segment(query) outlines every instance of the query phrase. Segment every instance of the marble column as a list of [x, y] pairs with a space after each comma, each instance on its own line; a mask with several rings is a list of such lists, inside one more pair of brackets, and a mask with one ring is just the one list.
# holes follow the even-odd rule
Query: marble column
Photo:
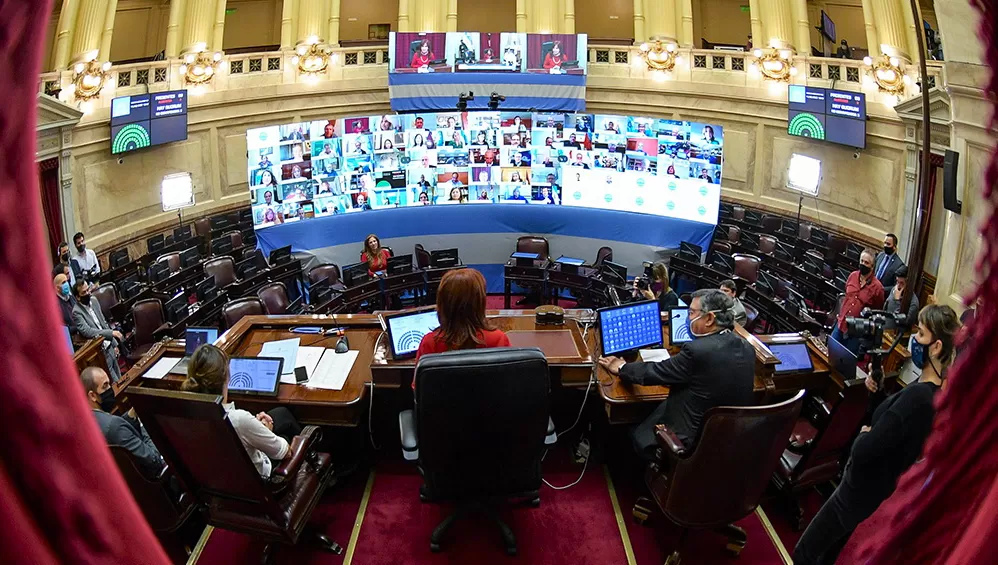
[[212, 45], [213, 31], [216, 8], [216, 0], [189, 0], [185, 14], [181, 46], [181, 53], [185, 53], [198, 50], [202, 44], [206, 49]]
[[98, 53], [101, 45], [101, 37], [106, 16], [108, 0], [81, 0], [74, 28], [70, 63], [75, 63], [85, 60], [92, 54]]
[[306, 43], [316, 39], [324, 41], [326, 33], [329, 23], [326, 11], [328, 4], [327, 0], [298, 0], [297, 31], [296, 44]]
[[64, 0], [57, 26], [56, 36], [53, 49], [53, 68], [57, 70], [62, 70], [68, 67], [70, 58], [70, 50], [72, 45], [74, 29], [79, 8], [80, 0]]
[[678, 41], [677, 24], [677, 0], [644, 0], [644, 21], [646, 37], [642, 38], [635, 38], [639, 43], [649, 39], [659, 39], [673, 41]]
[[341, 0], [331, 0], [329, 11], [327, 38], [327, 44], [334, 46], [338, 45], [339, 41]]
[[565, 0], [564, 17], [564, 26], [562, 32], [566, 34], [575, 34], [576, 32], [575, 0]]
[[215, 0], [216, 4], [215, 9], [214, 22], [212, 32], [211, 50], [221, 52], [223, 47], [225, 22], [226, 0]]
[[761, 10], [761, 19], [763, 31], [763, 38], [756, 38], [753, 33], [753, 43], [754, 47], [792, 48], [794, 41], [791, 10], [791, 5], [784, 0], [759, 0], [758, 4]]
[[527, 33], [560, 33], [564, 22], [564, 15], [563, 13], [564, 5], [553, 0], [528, 0], [528, 28]]
[[874, 56], [880, 53], [879, 47], [880, 43], [878, 36], [878, 32], [874, 14], [873, 4], [875, 0], [862, 0], [862, 5], [865, 24], [867, 47], [870, 56]]
[[678, 39], [681, 46], [686, 47], [690, 47], [694, 45], [693, 21], [693, 13], [692, 0], [678, 0], [677, 13], [680, 19], [679, 31], [680, 35]]
[[526, 0], [516, 0], [516, 33], [527, 33], [528, 21]]
[[904, 0], [873, 0], [872, 4], [874, 21], [879, 39], [879, 45], [869, 46], [871, 56], [882, 53], [892, 56], [896, 56], [909, 61], [911, 53], [908, 48], [905, 27], [905, 14], [910, 12], [910, 9], [902, 9], [902, 2], [908, 3]]
[[633, 7], [634, 35], [634, 42], [639, 45], [645, 41], [648, 37], [646, 31], [644, 11], [644, 0], [634, 0]]
[[446, 31], [447, 21], [448, 0], [409, 0], [411, 31], [424, 32], [441, 32]]
[[457, 32], [458, 10], [458, 0], [447, 0], [446, 19], [446, 31], [451, 32]]
[[753, 47], [756, 48], [762, 48], [767, 46], [763, 35], [762, 12], [760, 5], [761, 0], [749, 0], [750, 12], [750, 25]]
[[409, 17], [409, 10], [410, 4], [409, 0], [399, 0], [398, 17], [398, 32], [406, 32], [411, 31]]
[[185, 12], [185, 0], [170, 0], [170, 7], [165, 52], [166, 58], [176, 58], [180, 52], [180, 40]]
[[110, 60], [110, 54], [117, 4], [117, 0], [108, 0], [106, 10], [98, 57], [99, 61], [106, 61]]
[[794, 46], [799, 54], [809, 56], [811, 53], [811, 38], [810, 33], [811, 27], [808, 16], [807, 5], [807, 0], [793, 0], [791, 7], [791, 13], [793, 21], [794, 31]]

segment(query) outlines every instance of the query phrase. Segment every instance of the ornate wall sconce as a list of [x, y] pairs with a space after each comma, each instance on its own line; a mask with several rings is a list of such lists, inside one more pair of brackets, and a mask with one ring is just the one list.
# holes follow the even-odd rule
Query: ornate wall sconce
[[98, 97], [110, 76], [111, 62], [100, 63], [94, 59], [84, 62], [77, 63], [73, 68], [72, 84], [68, 87], [78, 101], [85, 102]]
[[756, 60], [750, 64], [750, 69], [760, 72], [764, 78], [771, 80], [785, 82], [789, 82], [791, 77], [797, 75], [797, 69], [792, 64], [793, 51], [786, 49], [780, 49], [770, 48], [765, 50], [761, 49], [756, 49], [752, 52]]
[[654, 71], [663, 71], [668, 72], [673, 70], [678, 60], [677, 51], [677, 45], [674, 43], [664, 43], [659, 40], [657, 40], [652, 43], [642, 43], [640, 46], [641, 56], [645, 61], [648, 69]]
[[306, 43], [296, 46], [295, 55], [291, 58], [291, 62], [297, 66], [299, 73], [309, 76], [316, 76], [325, 72], [328, 67], [329, 61], [329, 52], [327, 47], [321, 44], [321, 40], [317, 38], [310, 38]]
[[215, 73], [216, 68], [222, 59], [222, 52], [217, 52], [211, 53], [204, 49], [200, 51], [189, 53], [184, 56], [184, 62], [180, 67], [180, 71], [184, 76], [185, 83], [189, 85], [202, 85], [211, 81]]
[[904, 72], [899, 58], [890, 56], [884, 54], [875, 59], [868, 56], [864, 58], [863, 62], [867, 66], [874, 81], [878, 87], [879, 91], [895, 96], [900, 96], [904, 93], [906, 85], [910, 80]]

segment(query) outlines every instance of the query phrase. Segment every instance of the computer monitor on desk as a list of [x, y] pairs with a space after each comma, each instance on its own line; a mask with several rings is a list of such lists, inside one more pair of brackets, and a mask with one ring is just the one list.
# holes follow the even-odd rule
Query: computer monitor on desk
[[515, 252], [510, 255], [510, 258], [514, 260], [515, 265], [519, 267], [530, 267], [534, 265], [534, 262], [541, 258], [540, 254], [528, 252]]
[[236, 271], [239, 277], [244, 280], [252, 277], [259, 273], [261, 270], [258, 265], [255, 257], [251, 257], [236, 264]]
[[183, 251], [180, 256], [181, 268], [188, 268], [197, 264], [200, 260], [200, 254], [197, 247], [192, 247]]
[[110, 254], [109, 259], [110, 265], [112, 269], [118, 268], [126, 264], [130, 261], [129, 255], [127, 249], [121, 249], [114, 251]]
[[658, 347], [663, 344], [662, 327], [658, 302], [651, 300], [604, 308], [597, 311], [602, 355], [624, 355], [633, 353], [640, 349]]
[[177, 324], [188, 315], [189, 302], [186, 294], [182, 292], [167, 302], [164, 308], [168, 323]]
[[450, 248], [448, 249], [435, 250], [430, 253], [431, 267], [436, 268], [448, 268], [457, 266], [459, 263], [458, 248]]
[[687, 322], [689, 315], [689, 310], [686, 306], [681, 308], [671, 308], [668, 313], [670, 330], [670, 344], [675, 345], [693, 341], [693, 337], [690, 332]]
[[149, 266], [147, 270], [147, 278], [150, 284], [156, 284], [168, 278], [170, 274], [168, 262], [163, 262], [155, 263]]
[[148, 253], [152, 254], [157, 253], [161, 251], [165, 248], [165, 237], [161, 234], [157, 235], [147, 239], [147, 245]]
[[712, 266], [713, 269], [729, 276], [733, 275], [735, 264], [734, 259], [731, 255], [718, 251], [714, 251], [713, 255]]
[[387, 269], [388, 275], [396, 275], [410, 273], [413, 271], [413, 254], [407, 254], [394, 257], [390, 257], [387, 261]]
[[382, 322], [387, 331], [392, 355], [394, 359], [403, 359], [415, 356], [423, 337], [439, 327], [439, 321], [436, 310], [435, 309], [411, 311], [382, 317]]
[[291, 246], [283, 246], [285, 247], [278, 248], [272, 251], [269, 257], [269, 265], [274, 266], [288, 262], [292, 259]]
[[585, 264], [585, 260], [583, 259], [561, 256], [553, 262], [558, 264], [561, 272], [568, 274], [578, 274], [579, 270], [579, 267]]
[[788, 246], [784, 243], [780, 241], [776, 241], [774, 252], [774, 257], [780, 261], [789, 262], [793, 262], [793, 250]]
[[213, 277], [209, 277], [197, 284], [196, 291], [197, 299], [199, 303], [203, 303], [213, 299], [217, 296], [218, 292], [217, 287], [215, 284]]
[[119, 292], [121, 299], [126, 300], [131, 298], [139, 293], [141, 289], [141, 286], [137, 274], [133, 273], [122, 279], [117, 282]]
[[625, 285], [627, 281], [627, 266], [605, 260], [600, 267], [601, 273], [607, 281], [614, 284]]
[[223, 236], [222, 238], [213, 240], [211, 246], [212, 255], [219, 256], [227, 255], [232, 253], [233, 249], [231, 238]]
[[848, 380], [857, 378], [857, 374], [858, 356], [850, 351], [840, 342], [829, 336], [827, 343], [828, 355], [829, 363], [835, 371], [837, 371], [842, 378]]
[[173, 231], [174, 242], [181, 242], [191, 238], [192, 237], [191, 226], [189, 223], [188, 225], [181, 227], [175, 228]]
[[357, 263], [355, 264], [346, 266], [342, 270], [342, 279], [345, 285], [350, 287], [367, 282], [369, 278], [368, 271], [368, 267], [367, 263]]
[[678, 256], [682, 259], [697, 263], [701, 262], [703, 251], [701, 247], [697, 245], [688, 242], [682, 241], [679, 248]]

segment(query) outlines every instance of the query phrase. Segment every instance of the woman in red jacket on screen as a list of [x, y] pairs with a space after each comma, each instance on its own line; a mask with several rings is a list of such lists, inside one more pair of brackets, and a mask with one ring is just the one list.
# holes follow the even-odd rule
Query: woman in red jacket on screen
[[551, 50], [546, 54], [543, 66], [544, 69], [560, 68], [567, 60], [567, 59], [562, 50], [562, 46], [560, 41], [554, 41]]
[[503, 331], [494, 328], [486, 319], [486, 286], [484, 277], [479, 271], [469, 268], [448, 271], [442, 278], [437, 292], [436, 307], [440, 327], [424, 336], [417, 351], [417, 360], [424, 355], [462, 349], [509, 347], [510, 341]]
[[369, 234], [365, 240], [364, 250], [361, 254], [360, 261], [368, 264], [369, 275], [374, 276], [375, 272], [379, 271], [383, 271], [387, 269], [387, 261], [390, 256], [389, 249], [381, 247], [379, 238], [374, 234]]
[[431, 52], [428, 40], [423, 40], [417, 49], [413, 54], [410, 66], [411, 68], [416, 69], [429, 65], [431, 61], [435, 59], [435, 58]]

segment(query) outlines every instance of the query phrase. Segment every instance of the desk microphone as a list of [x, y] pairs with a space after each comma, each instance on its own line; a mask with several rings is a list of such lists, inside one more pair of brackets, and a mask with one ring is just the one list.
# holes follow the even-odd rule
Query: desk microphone
[[347, 336], [345, 334], [340, 337], [335, 346], [334, 352], [338, 353], [345, 353], [349, 351], [349, 344]]

